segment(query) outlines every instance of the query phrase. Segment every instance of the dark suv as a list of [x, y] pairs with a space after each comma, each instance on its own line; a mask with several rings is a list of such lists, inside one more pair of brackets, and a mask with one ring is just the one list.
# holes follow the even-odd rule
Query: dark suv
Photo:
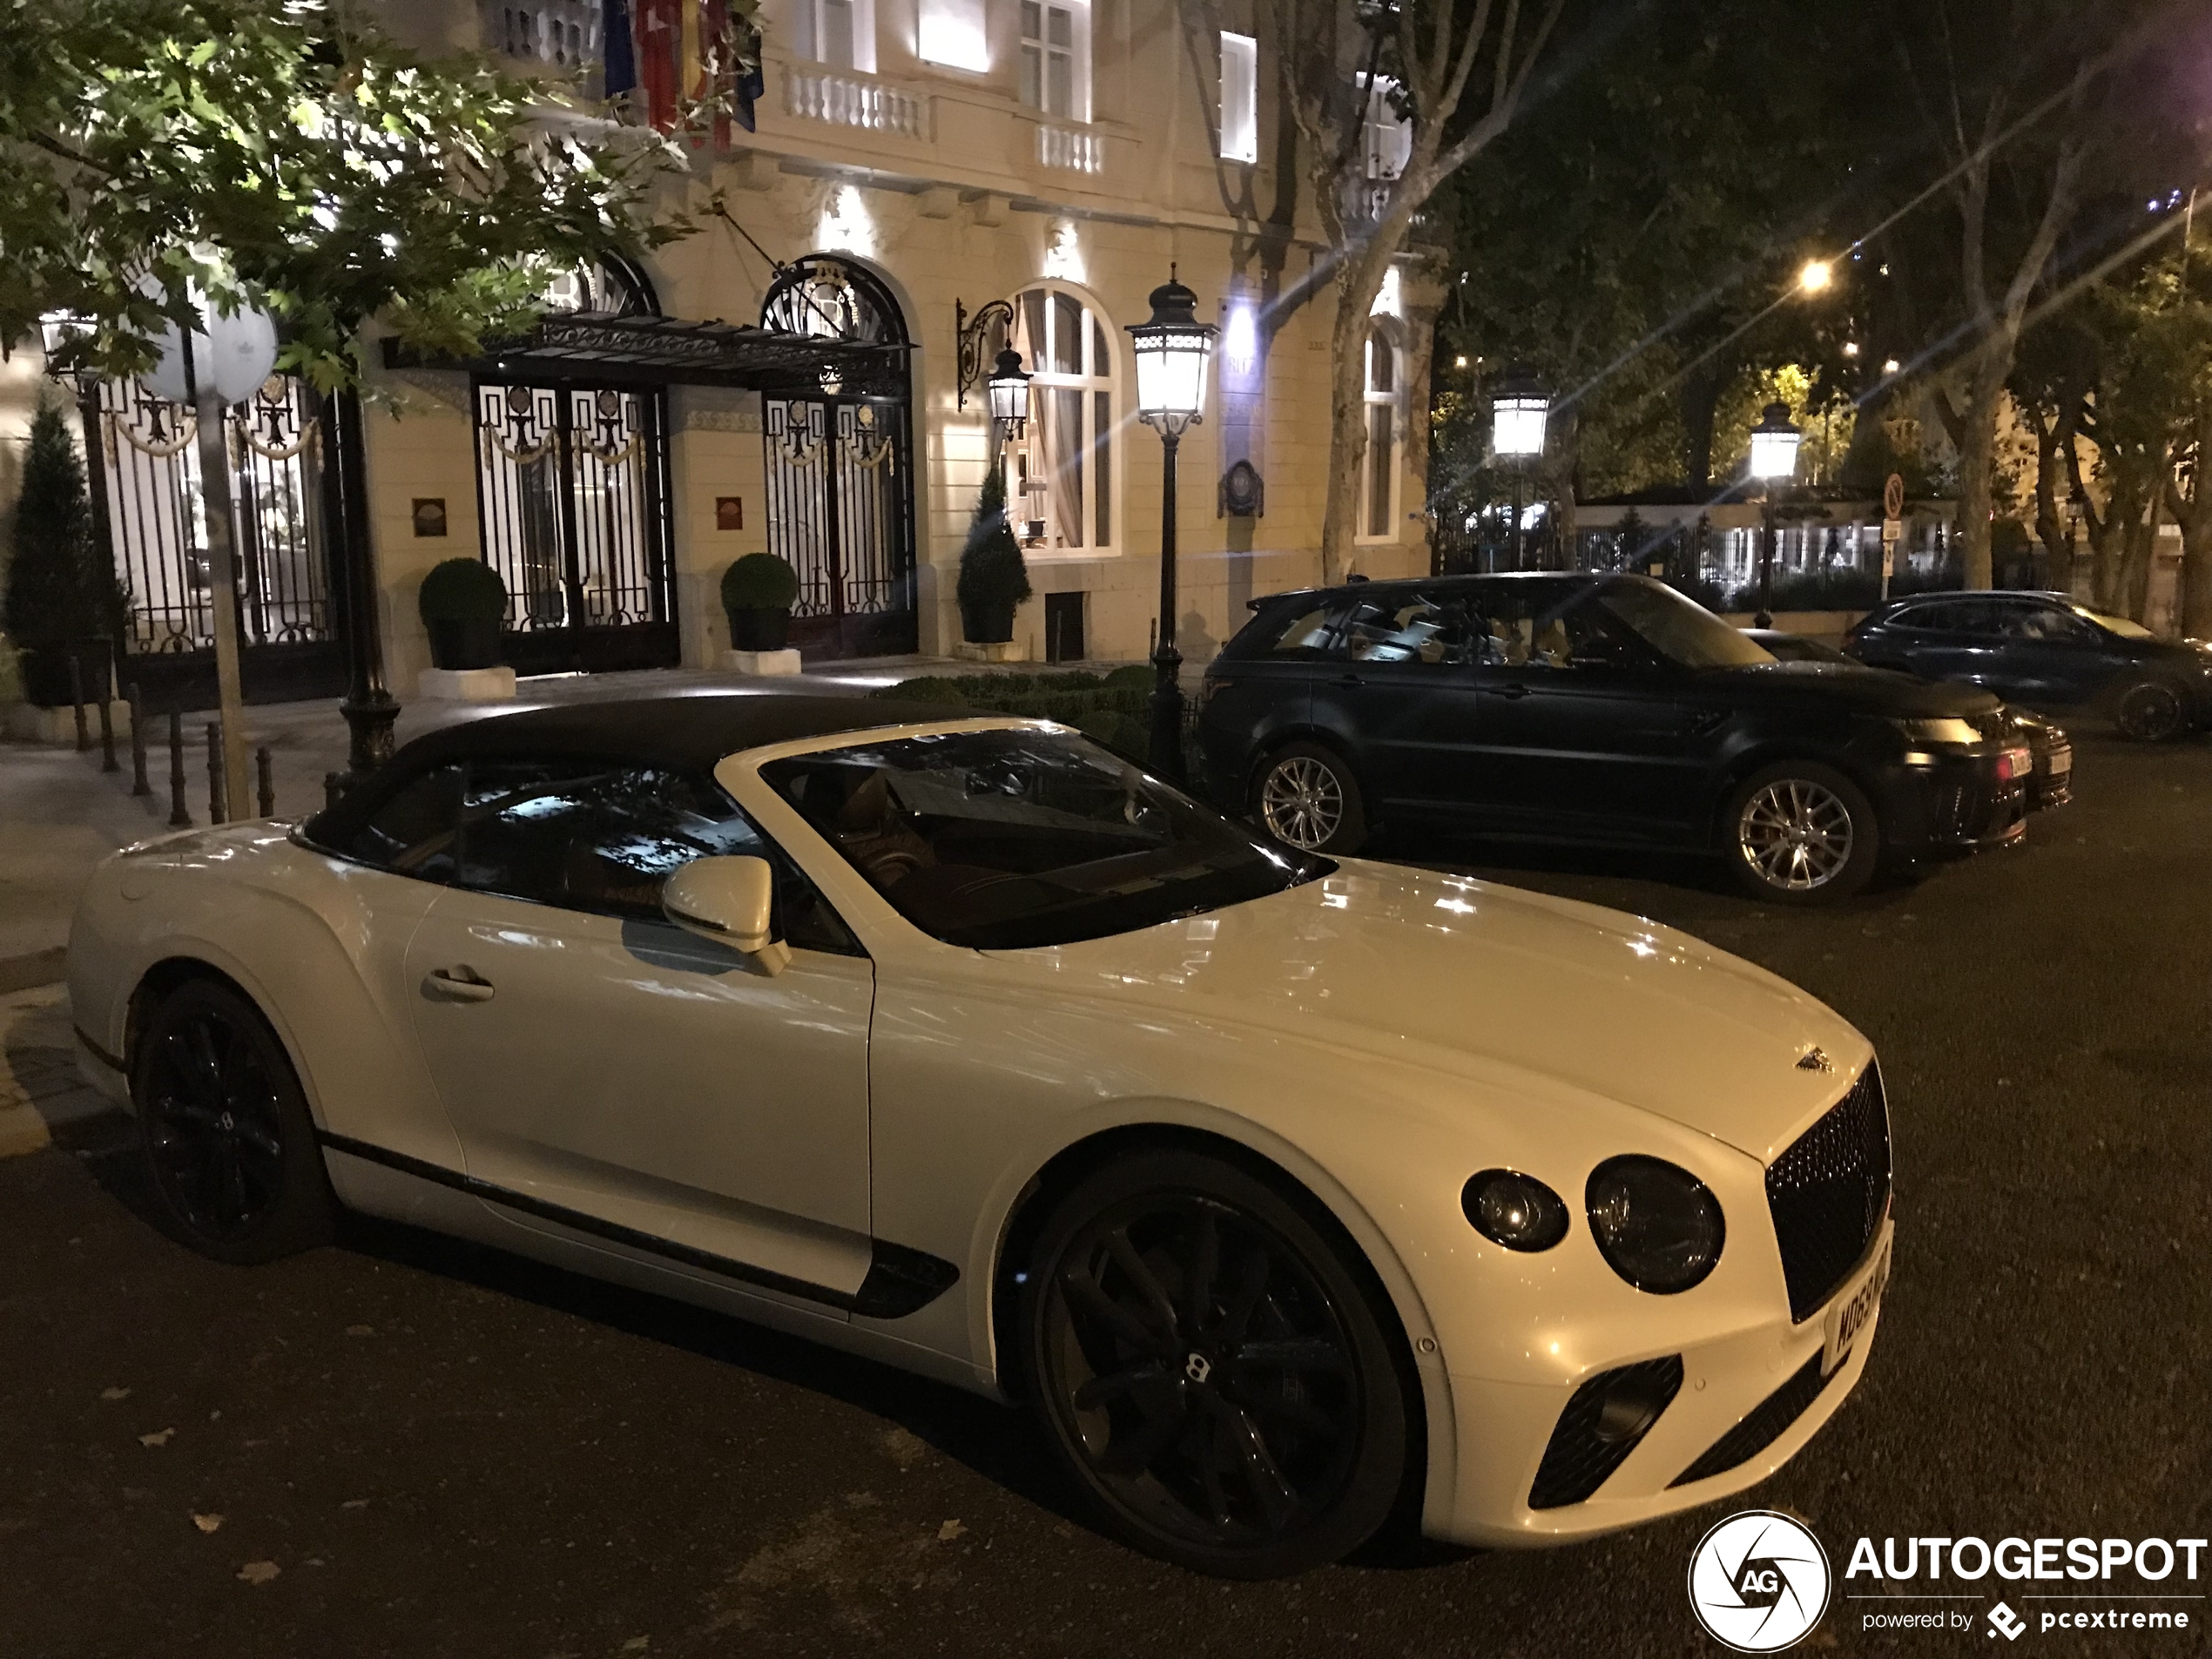
[[1906, 860], [2003, 842], [2021, 835], [2028, 749], [2008, 732], [1991, 695], [1845, 664], [1784, 663], [1666, 584], [1643, 577], [1539, 573], [1354, 584], [1256, 600], [1253, 617], [1209, 668], [1200, 730], [1212, 790], [1287, 844], [1316, 852], [1352, 853], [1377, 823], [1424, 821], [1512, 838], [1723, 852], [1753, 893], [1773, 900], [1812, 903], [1861, 887], [1885, 853]]
[[2086, 710], [2109, 716], [2124, 736], [2155, 741], [2212, 723], [2212, 645], [2161, 640], [2134, 621], [2100, 612], [2056, 593], [1988, 591], [1925, 595], [1890, 602], [1870, 613], [1845, 635], [1847, 653], [1871, 665], [1904, 670], [1927, 678], [1962, 681], [1985, 687], [2006, 699], [2040, 708]]

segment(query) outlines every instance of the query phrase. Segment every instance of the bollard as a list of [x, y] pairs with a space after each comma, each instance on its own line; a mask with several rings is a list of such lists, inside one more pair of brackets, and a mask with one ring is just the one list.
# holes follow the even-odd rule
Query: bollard
[[219, 722], [209, 722], [206, 727], [209, 772], [209, 811], [211, 826], [227, 822], [228, 815], [225, 790], [221, 729]]
[[266, 819], [274, 816], [274, 794], [272, 752], [268, 745], [260, 745], [254, 751], [257, 775], [258, 816]]
[[115, 772], [120, 770], [116, 754], [111, 699], [104, 695], [98, 703], [102, 753], [102, 772]]
[[183, 728], [181, 712], [172, 709], [169, 716], [170, 778], [172, 808], [169, 824], [172, 828], [189, 828], [194, 822], [186, 807], [187, 777], [184, 757]]
[[82, 663], [73, 649], [69, 655], [69, 669], [73, 706], [76, 750], [81, 753], [90, 748], [90, 740], [84, 708]]
[[134, 682], [126, 688], [126, 703], [131, 713], [133, 782], [132, 793], [135, 798], [152, 794], [148, 776], [143, 704], [138, 685]]

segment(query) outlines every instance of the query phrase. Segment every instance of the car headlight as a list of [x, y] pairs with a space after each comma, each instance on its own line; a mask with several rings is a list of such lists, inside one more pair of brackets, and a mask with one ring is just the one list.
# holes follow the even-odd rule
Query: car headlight
[[1955, 717], [1929, 718], [1895, 719], [1892, 723], [1912, 744], [1971, 745], [1980, 742], [1982, 734], [1970, 721]]
[[1566, 1235], [1569, 1213], [1561, 1197], [1543, 1182], [1511, 1170], [1492, 1169], [1472, 1176], [1462, 1190], [1462, 1206], [1469, 1223], [1485, 1237], [1507, 1248], [1524, 1251], [1540, 1251], [1554, 1246]]
[[1725, 1239], [1722, 1207], [1705, 1184], [1687, 1170], [1662, 1160], [1641, 1155], [1610, 1158], [1592, 1172], [1585, 1190], [1588, 1219], [1601, 1251], [1613, 1270], [1635, 1288], [1656, 1294], [1679, 1294], [1703, 1281], [1716, 1264]]

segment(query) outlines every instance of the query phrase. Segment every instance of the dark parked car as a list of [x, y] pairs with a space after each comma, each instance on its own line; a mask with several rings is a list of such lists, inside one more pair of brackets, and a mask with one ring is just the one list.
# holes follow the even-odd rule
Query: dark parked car
[[[2032, 812], [2068, 804], [2072, 799], [2073, 748], [2066, 732], [2048, 718], [2025, 710], [2008, 706], [2003, 711], [2012, 732], [2029, 744], [2033, 768], [2027, 792], [2027, 804]], [[1839, 651], [1819, 641], [1772, 629], [1748, 629], [1745, 634], [1781, 661], [1845, 663], [1852, 660]]]
[[1986, 687], [2007, 701], [2040, 708], [2079, 709], [2110, 718], [2123, 735], [2146, 740], [2170, 738], [2212, 722], [2212, 644], [2163, 641], [2131, 620], [2099, 612], [2056, 593], [1995, 591], [1925, 595], [1891, 602], [1869, 613], [1844, 636], [1845, 651], [1857, 660], [1934, 679], [1962, 681]]
[[1209, 669], [1200, 728], [1211, 787], [1284, 842], [1307, 850], [1350, 853], [1377, 824], [1426, 821], [1489, 834], [1575, 843], [1722, 852], [1756, 894], [1799, 903], [1840, 897], [1864, 885], [1885, 854], [1905, 860], [2002, 843], [2022, 833], [2027, 749], [2007, 735], [1999, 704], [1986, 693], [1844, 664], [1785, 664], [1667, 585], [1645, 577], [1533, 574], [1363, 583], [1270, 597]]

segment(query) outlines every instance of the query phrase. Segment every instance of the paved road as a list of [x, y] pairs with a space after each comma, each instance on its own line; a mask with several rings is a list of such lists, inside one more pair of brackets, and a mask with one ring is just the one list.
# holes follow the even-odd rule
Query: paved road
[[[394, 1229], [260, 1271], [224, 1270], [170, 1245], [139, 1219], [116, 1118], [63, 1123], [53, 1146], [0, 1165], [0, 1655], [75, 1656], [797, 1655], [1662, 1656], [1711, 1652], [1686, 1615], [1687, 1557], [1715, 1511], [1551, 1554], [1400, 1554], [1269, 1586], [1221, 1586], [1130, 1556], [1076, 1520], [1021, 1418], [975, 1399], [728, 1321]], [[1900, 1231], [1897, 1273], [1865, 1383], [1828, 1431], [1755, 1498], [1806, 1515], [1834, 1550], [1858, 1534], [2212, 1534], [2212, 1227], [2206, 1207], [2212, 967], [2212, 745], [2143, 752], [2089, 741], [2080, 765], [2083, 804], [2037, 821], [2033, 844], [1824, 914], [1761, 911], [1687, 870], [1666, 883], [1605, 866], [1467, 866], [1675, 921], [1788, 975], [1834, 1003], [1878, 1042], [1893, 1094]], [[1943, 1637], [1867, 1638], [1844, 1602], [1807, 1645], [1840, 1653], [1945, 1652]], [[18, 1076], [49, 1076], [61, 1014], [33, 1008], [4, 1037]], [[2202, 1650], [2051, 1635], [2022, 1646], [2107, 1653]], [[1980, 1630], [1954, 1650], [1992, 1652]]]

